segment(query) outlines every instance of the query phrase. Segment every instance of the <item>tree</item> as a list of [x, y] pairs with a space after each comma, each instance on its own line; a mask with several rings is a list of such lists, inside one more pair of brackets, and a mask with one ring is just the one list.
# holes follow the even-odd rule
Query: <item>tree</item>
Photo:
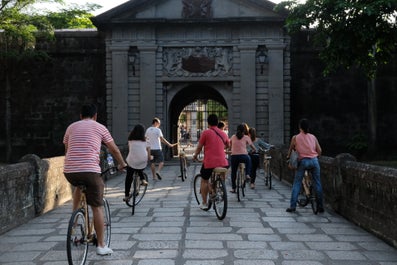
[[10, 161], [12, 147], [11, 134], [12, 128], [11, 124], [12, 118], [12, 106], [11, 102], [12, 96], [12, 87], [13, 81], [18, 75], [18, 69], [25, 63], [30, 60], [36, 61], [41, 60], [50, 60], [49, 56], [44, 52], [35, 50], [35, 46], [37, 38], [46, 38], [49, 40], [54, 39], [54, 29], [59, 28], [73, 28], [82, 27], [86, 28], [93, 25], [89, 19], [92, 15], [88, 12], [101, 7], [98, 5], [88, 5], [86, 9], [79, 7], [68, 9], [64, 9], [59, 12], [51, 12], [48, 14], [39, 14], [34, 11], [33, 5], [39, 3], [63, 3], [62, 0], [1, 0], [0, 6], [0, 80], [4, 80], [4, 84], [0, 85], [0, 87], [4, 87], [4, 101], [0, 105], [4, 106], [4, 130], [6, 155], [5, 156], [6, 161]]
[[376, 141], [376, 130], [377, 124], [375, 79], [378, 66], [382, 64], [388, 64], [392, 59], [396, 51], [397, 39], [397, 0], [308, 0], [304, 3], [299, 3], [295, 1], [283, 1], [275, 7], [277, 11], [288, 11], [286, 22], [286, 27], [289, 33], [293, 34], [305, 29], [314, 29], [313, 38], [314, 44], [320, 48], [319, 57], [325, 64], [324, 74], [326, 75], [341, 68], [347, 69], [357, 67], [362, 70], [368, 80], [368, 116], [369, 124], [370, 148], [374, 149]]

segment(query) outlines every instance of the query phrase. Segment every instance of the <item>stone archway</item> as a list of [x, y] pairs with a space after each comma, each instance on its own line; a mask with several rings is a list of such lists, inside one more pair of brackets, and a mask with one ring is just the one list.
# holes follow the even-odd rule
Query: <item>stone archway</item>
[[180, 114], [185, 107], [191, 103], [200, 100], [213, 100], [220, 103], [222, 105], [228, 110], [227, 98], [229, 93], [226, 91], [219, 88], [219, 84], [207, 84], [199, 82], [200, 83], [184, 84], [167, 84], [168, 89], [168, 93], [167, 97], [169, 101], [168, 106], [167, 112], [168, 122], [168, 126], [167, 130], [170, 137], [170, 141], [176, 142], [178, 138], [178, 119]]

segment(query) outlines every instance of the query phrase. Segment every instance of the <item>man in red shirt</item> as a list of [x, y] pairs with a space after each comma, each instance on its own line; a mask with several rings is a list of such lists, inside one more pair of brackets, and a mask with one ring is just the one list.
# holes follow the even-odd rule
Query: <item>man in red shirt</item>
[[[97, 234], [98, 246], [96, 251], [98, 255], [107, 255], [114, 252], [104, 243], [104, 218], [102, 210], [103, 203], [104, 183], [101, 177], [101, 169], [99, 164], [100, 160], [99, 156], [102, 142], [108, 147], [109, 151], [118, 162], [118, 169], [120, 170], [127, 166], [122, 156], [120, 151], [107, 128], [96, 121], [97, 117], [97, 111], [96, 106], [91, 104], [82, 106], [80, 117], [82, 120], [72, 123], [66, 130], [63, 141], [65, 148], [64, 174], [67, 180], [73, 185], [77, 183], [84, 183], [87, 189], [86, 192], [87, 203], [92, 207], [94, 222], [94, 227]], [[75, 187], [73, 195], [73, 210], [77, 210], [81, 195], [81, 190]]]
[[225, 132], [221, 130], [217, 127], [218, 123], [218, 118], [214, 113], [208, 116], [207, 120], [209, 128], [202, 132], [195, 152], [192, 159], [196, 160], [198, 155], [204, 146], [204, 157], [202, 167], [200, 171], [201, 175], [201, 183], [200, 187], [202, 198], [202, 203], [200, 206], [201, 209], [206, 210], [208, 209], [207, 198], [209, 189], [208, 185], [208, 181], [211, 175], [214, 168], [219, 167], [228, 167], [228, 162], [225, 155], [225, 148], [229, 148], [229, 141], [228, 137]]

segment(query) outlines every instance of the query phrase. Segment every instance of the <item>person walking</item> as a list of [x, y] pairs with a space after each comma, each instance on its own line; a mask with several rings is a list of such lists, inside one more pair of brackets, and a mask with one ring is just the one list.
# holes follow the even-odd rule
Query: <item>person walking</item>
[[[164, 165], [164, 155], [163, 155], [161, 143], [163, 143], [170, 147], [177, 145], [177, 143], [173, 144], [169, 143], [163, 136], [163, 134], [160, 128], [161, 123], [159, 118], [155, 117], [152, 122], [152, 125], [146, 130], [145, 137], [146, 137], [150, 147], [150, 153], [153, 158], [150, 162], [151, 169], [153, 178], [153, 180], [162, 179], [160, 173]], [[158, 168], [156, 173], [156, 163], [158, 164]]]
[[309, 121], [306, 119], [301, 119], [299, 123], [299, 129], [300, 133], [292, 137], [288, 151], [287, 158], [289, 158], [293, 149], [298, 153], [298, 167], [295, 174], [290, 202], [290, 207], [285, 210], [288, 212], [295, 212], [299, 193], [301, 188], [302, 182], [303, 177], [306, 170], [310, 170], [312, 173], [312, 177], [314, 181], [314, 185], [317, 193], [318, 206], [318, 210], [320, 213], [324, 212], [323, 201], [323, 193], [321, 181], [320, 176], [320, 165], [318, 159], [322, 152], [321, 147], [317, 139], [313, 134], [309, 133]]
[[[88, 205], [92, 208], [94, 223], [94, 227], [97, 234], [98, 244], [95, 252], [99, 255], [107, 255], [113, 253], [112, 249], [105, 245], [104, 238], [104, 218], [102, 209], [103, 203], [104, 183], [101, 177], [100, 158], [99, 156], [102, 142], [106, 145], [109, 151], [118, 162], [118, 169], [121, 170], [127, 166], [122, 156], [120, 151], [107, 128], [103, 125], [97, 122], [97, 109], [95, 105], [82, 105], [80, 117], [82, 119], [73, 123], [67, 127], [63, 140], [65, 148], [64, 174], [67, 180], [74, 186], [78, 183], [83, 183], [86, 187], [86, 197]], [[77, 209], [81, 195], [81, 190], [78, 188], [74, 188], [73, 197], [73, 211]]]
[[245, 168], [246, 180], [250, 179], [251, 165], [251, 160], [248, 154], [247, 148], [250, 147], [256, 153], [256, 149], [248, 135], [247, 136], [248, 132], [245, 124], [240, 124], [237, 127], [236, 135], [235, 133], [230, 139], [231, 157], [231, 170], [232, 190], [229, 192], [235, 193], [236, 187], [236, 174], [238, 167], [239, 163], [245, 163]]
[[248, 148], [248, 152], [251, 159], [251, 164], [252, 164], [251, 168], [250, 179], [250, 187], [251, 189], [255, 189], [255, 184], [256, 176], [257, 168], [258, 170], [260, 160], [258, 150], [265, 149], [270, 149], [271, 145], [266, 142], [262, 139], [257, 137], [256, 129], [254, 127], [250, 127], [249, 130], [249, 136], [251, 140], [257, 151], [252, 150], [249, 146]]
[[145, 133], [145, 129], [143, 125], [137, 124], [130, 133], [128, 138], [128, 142], [129, 152], [126, 159], [128, 165], [127, 168], [127, 172], [125, 180], [125, 196], [122, 201], [128, 201], [130, 194], [129, 194], [133, 180], [133, 176], [136, 171], [140, 177], [141, 185], [146, 185], [147, 187], [148, 183], [144, 177], [143, 171], [146, 167], [149, 160], [150, 162], [150, 148], [149, 144], [146, 140]]
[[201, 177], [200, 190], [202, 198], [202, 203], [199, 207], [203, 210], [208, 210], [208, 204], [207, 199], [209, 190], [208, 181], [211, 176], [213, 169], [217, 167], [221, 167], [228, 168], [228, 162], [225, 156], [225, 149], [229, 147], [229, 140], [227, 135], [221, 130], [217, 127], [218, 123], [218, 117], [214, 114], [210, 114], [207, 119], [208, 124], [208, 128], [202, 132], [197, 146], [193, 156], [193, 160], [197, 160], [197, 156], [198, 156], [204, 147], [204, 156], [202, 166], [200, 170]]

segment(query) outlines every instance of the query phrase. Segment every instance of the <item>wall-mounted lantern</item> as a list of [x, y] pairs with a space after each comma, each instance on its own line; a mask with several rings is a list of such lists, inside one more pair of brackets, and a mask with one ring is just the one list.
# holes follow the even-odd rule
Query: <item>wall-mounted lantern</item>
[[263, 74], [264, 65], [268, 63], [268, 59], [267, 52], [265, 50], [261, 50], [259, 54], [258, 55], [258, 60], [261, 66], [261, 74]]
[[129, 62], [132, 66], [133, 76], [135, 76], [135, 64], [137, 55], [134, 53], [130, 54], [129, 55], [128, 60]]

